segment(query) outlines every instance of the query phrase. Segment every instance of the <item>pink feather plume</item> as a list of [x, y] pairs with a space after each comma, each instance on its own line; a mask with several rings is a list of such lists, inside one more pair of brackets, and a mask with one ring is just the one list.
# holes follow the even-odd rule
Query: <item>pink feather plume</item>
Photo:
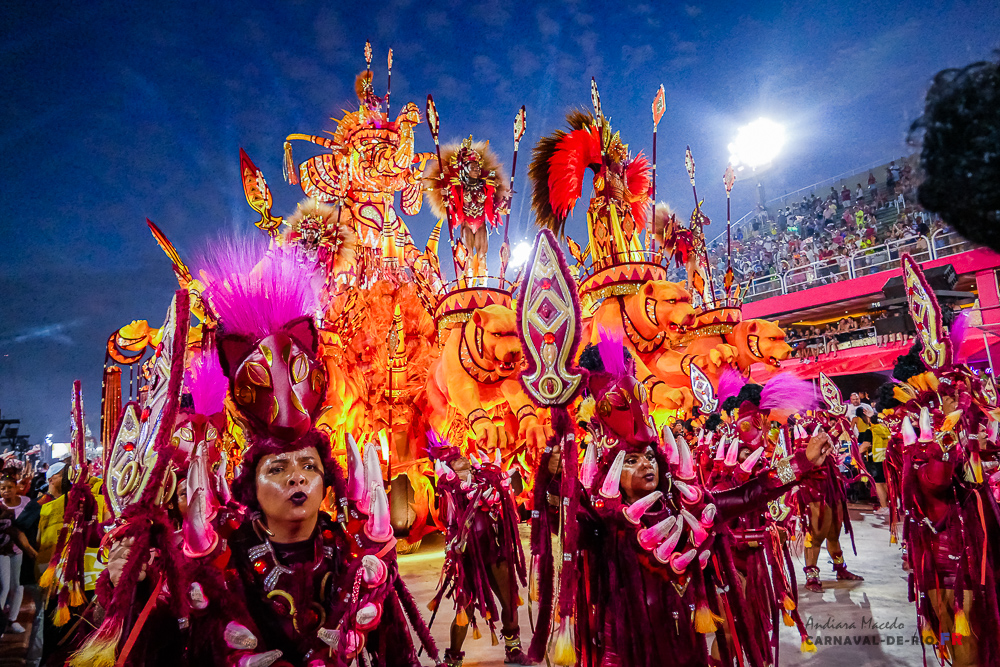
[[220, 320], [226, 333], [243, 335], [256, 339], [263, 338], [299, 316], [313, 315], [320, 302], [312, 280], [315, 272], [315, 264], [296, 249], [268, 249], [262, 241], [248, 237], [239, 239], [224, 238], [210, 245], [202, 258], [201, 276], [208, 282], [205, 292], [213, 312]]
[[190, 394], [194, 403], [194, 408], [197, 413], [208, 416], [215, 414], [224, 410], [224, 402], [228, 385], [228, 380], [224, 374], [217, 356], [214, 350], [204, 350], [189, 367], [185, 381], [185, 387]]
[[740, 372], [730, 367], [725, 369], [721, 375], [719, 381], [717, 394], [717, 398], [720, 405], [728, 398], [737, 396], [742, 388], [748, 381]]
[[763, 387], [761, 394], [760, 408], [764, 410], [777, 409], [793, 413], [798, 413], [816, 409], [818, 405], [818, 400], [813, 382], [800, 379], [790, 373], [780, 373], [767, 382]]
[[598, 350], [604, 367], [604, 371], [616, 377], [621, 377], [630, 374], [625, 358], [625, 349], [622, 337], [613, 333], [602, 326], [599, 330]]
[[963, 311], [956, 316], [950, 330], [950, 338], [953, 351], [953, 360], [957, 361], [959, 356], [961, 347], [963, 343], [970, 325], [970, 313], [967, 311]]

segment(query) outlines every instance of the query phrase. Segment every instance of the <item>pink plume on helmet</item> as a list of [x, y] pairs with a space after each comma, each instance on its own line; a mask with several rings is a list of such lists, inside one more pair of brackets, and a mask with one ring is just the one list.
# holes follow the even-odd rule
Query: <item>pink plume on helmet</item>
[[818, 405], [818, 400], [813, 383], [807, 380], [803, 380], [789, 373], [780, 373], [768, 381], [763, 387], [761, 394], [760, 406], [761, 410], [781, 410], [790, 414], [803, 413], [808, 410], [815, 410]]
[[262, 338], [279, 329], [295, 318], [313, 314], [319, 305], [317, 291], [312, 282], [316, 266], [300, 250], [278, 249], [268, 250], [263, 241], [248, 237], [243, 239], [223, 238], [210, 245], [201, 259], [201, 273], [208, 283], [205, 293], [212, 311], [221, 320], [225, 333], [243, 335], [255, 340]]

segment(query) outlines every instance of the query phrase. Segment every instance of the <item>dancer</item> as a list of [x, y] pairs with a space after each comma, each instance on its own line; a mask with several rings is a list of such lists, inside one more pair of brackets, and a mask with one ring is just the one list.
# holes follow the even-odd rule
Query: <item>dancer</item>
[[[577, 412], [577, 421], [586, 425], [587, 452], [580, 469], [579, 511], [573, 519], [563, 518], [563, 530], [578, 530], [579, 552], [573, 565], [574, 579], [564, 585], [576, 587], [576, 618], [560, 618], [552, 656], [557, 665], [661, 665], [665, 655], [676, 665], [710, 665], [705, 634], [718, 630], [721, 622], [735, 645], [720, 642], [718, 664], [737, 664], [745, 653], [756, 666], [769, 662], [761, 645], [734, 620], [747, 616], [739, 595], [718, 592], [737, 585], [736, 569], [726, 544], [715, 539], [715, 527], [747, 513], [761, 510], [767, 502], [784, 493], [814, 467], [823, 465], [832, 444], [826, 433], [818, 432], [805, 448], [749, 482], [734, 489], [711, 493], [698, 483], [691, 453], [683, 439], [675, 440], [667, 429], [661, 438], [650, 424], [644, 388], [634, 377], [630, 359], [626, 361], [621, 343], [602, 342], [599, 349], [590, 345], [580, 357], [580, 366], [590, 370], [586, 396]], [[535, 522], [542, 528], [557, 528], [562, 501], [556, 483], [561, 473], [561, 445], [556, 442], [544, 459], [537, 481], [548, 511], [540, 512]], [[541, 622], [528, 657], [540, 657], [547, 642], [547, 626]], [[532, 544], [542, 561], [551, 556], [546, 540]], [[545, 577], [541, 581], [542, 617], [551, 594]]]
[[509, 186], [498, 159], [486, 142], [472, 140], [471, 136], [460, 144], [441, 147], [442, 165], [431, 165], [424, 179], [433, 213], [441, 219], [447, 218], [449, 225], [459, 233], [460, 249], [456, 251], [456, 259], [468, 278], [479, 278], [485, 276], [489, 232], [497, 228], [509, 202]]
[[[965, 367], [954, 363], [955, 344], [944, 327], [937, 301], [918, 266], [908, 254], [903, 256], [903, 275], [912, 319], [916, 322], [920, 341], [897, 362], [892, 376], [901, 381], [894, 386], [893, 397], [901, 403], [894, 413], [904, 415], [897, 436], [890, 440], [888, 457], [901, 460], [898, 499], [903, 511], [902, 532], [910, 575], [910, 598], [915, 604], [924, 647], [932, 646], [938, 658], [960, 667], [1000, 665], [1000, 622], [998, 618], [998, 583], [994, 574], [1000, 563], [995, 541], [989, 537], [1000, 530], [1000, 510], [984, 478], [982, 459], [986, 427], [997, 413], [997, 398], [990, 379], [982, 379]], [[953, 331], [954, 342], [963, 337]]]
[[437, 442], [430, 453], [435, 460], [441, 517], [446, 527], [446, 554], [441, 584], [429, 607], [436, 612], [445, 596], [454, 601], [456, 613], [451, 629], [451, 645], [445, 652], [445, 663], [451, 667], [461, 667], [464, 656], [462, 650], [470, 623], [478, 636], [477, 615], [488, 624], [494, 645], [498, 643], [495, 626], [499, 616], [505, 651], [505, 664], [533, 665], [522, 652], [517, 612], [521, 599], [520, 590], [526, 583], [525, 561], [519, 538], [517, 510], [511, 491], [510, 474], [503, 470], [498, 448], [493, 462], [462, 457], [457, 447], [441, 444], [432, 433], [431, 440]]

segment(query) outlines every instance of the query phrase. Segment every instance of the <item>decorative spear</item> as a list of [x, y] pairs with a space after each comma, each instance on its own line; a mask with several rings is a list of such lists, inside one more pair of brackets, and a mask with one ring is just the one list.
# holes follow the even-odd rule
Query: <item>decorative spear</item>
[[[690, 146], [686, 146], [685, 164], [693, 191], [696, 206], [692, 221], [692, 228], [694, 232], [694, 236], [698, 241], [703, 249], [704, 263], [704, 267], [707, 274], [709, 290], [709, 299], [704, 299], [706, 307], [715, 302], [714, 287], [712, 276], [711, 265], [708, 254], [708, 249], [705, 242], [702, 219], [703, 221], [703, 216], [700, 209], [700, 202], [696, 191], [695, 172], [695, 164]], [[693, 228], [697, 225], [697, 229]]]
[[[571, 419], [567, 407], [585, 383], [586, 372], [574, 366], [573, 362], [580, 342], [582, 326], [578, 290], [551, 230], [542, 230], [538, 235], [529, 260], [524, 269], [524, 281], [517, 311], [519, 336], [527, 363], [518, 380], [537, 406], [550, 408], [553, 435], [547, 442], [535, 475], [535, 507], [545, 508], [545, 494], [552, 476], [548, 466], [555, 447], [561, 447], [562, 474], [560, 494], [559, 522], [566, 530], [560, 533], [563, 559], [556, 563], [550, 537], [548, 512], [532, 513], [531, 550], [539, 565], [540, 592], [538, 621], [528, 654], [536, 662], [541, 660], [546, 650], [556, 604], [561, 619], [555, 642], [556, 664], [575, 664], [571, 624], [574, 611], [576, 578], [576, 553], [579, 533], [576, 524], [576, 514], [579, 506], [578, 475], [578, 453]], [[558, 570], [560, 585], [557, 600], [554, 582]]]
[[604, 156], [604, 152], [605, 148], [604, 143], [604, 118], [598, 89], [595, 78], [592, 76], [592, 86], [591, 90], [592, 98], [592, 102], [599, 131], [602, 159]]
[[730, 297], [730, 290], [734, 280], [734, 276], [731, 263], [731, 191], [736, 180], [735, 173], [731, 163], [729, 163], [724, 174], [724, 179], [723, 179], [727, 194], [727, 269], [724, 280], [724, 288], [726, 293], [727, 299]]
[[[519, 143], [525, 132], [526, 126], [526, 110], [523, 104], [515, 117], [514, 122], [514, 149], [510, 179], [511, 191], [512, 196], [514, 192], [513, 187], [516, 168]], [[509, 224], [511, 203], [508, 201], [508, 208], [505, 219], [504, 240], [500, 250], [501, 267], [500, 278], [504, 280], [506, 270], [510, 257], [509, 234]]]
[[371, 68], [372, 53], [372, 49], [370, 41], [366, 41], [364, 52], [365, 57], [366, 61], [366, 70], [370, 72]]
[[[439, 140], [439, 118], [433, 98], [430, 93], [427, 98], [426, 111], [427, 120], [435, 145], [439, 167], [439, 173], [444, 173], [444, 165], [442, 161]], [[457, 261], [455, 257], [455, 245], [454, 232], [452, 226], [453, 214], [450, 193], [445, 193], [446, 208], [448, 217], [447, 224], [448, 229], [453, 261], [453, 265], [456, 281], [460, 279]]]
[[387, 64], [388, 68], [387, 89], [385, 100], [386, 116], [389, 116], [390, 97], [391, 85], [391, 73], [393, 58], [393, 52], [391, 48], [388, 51]]
[[647, 234], [652, 233], [653, 237], [653, 250], [656, 251], [655, 224], [656, 193], [657, 157], [657, 127], [665, 111], [665, 95], [664, 86], [661, 84], [652, 103], [653, 124], [652, 171], [652, 191], [651, 198], [652, 202], [651, 213], [651, 221], [649, 231]]

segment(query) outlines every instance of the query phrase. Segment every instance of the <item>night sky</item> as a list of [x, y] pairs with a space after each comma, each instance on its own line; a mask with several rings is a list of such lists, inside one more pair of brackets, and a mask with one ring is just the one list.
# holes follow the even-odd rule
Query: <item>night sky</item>
[[[18, 418], [35, 443], [51, 432], [58, 441], [68, 438], [71, 382], [82, 379], [89, 424], [98, 431], [101, 369], [107, 335], [135, 318], [160, 326], [176, 283], [168, 262], [145, 227], [146, 216], [155, 221], [187, 258], [208, 238], [254, 228], [238, 176], [241, 145], [266, 175], [275, 195], [275, 213], [288, 216], [302, 191], [281, 181], [282, 142], [287, 133], [331, 131], [342, 109], [355, 108], [353, 78], [364, 67], [363, 42], [372, 40], [377, 93], [384, 94], [386, 49], [393, 47], [392, 108], [434, 95], [441, 117], [442, 139], [488, 138], [510, 170], [512, 120], [519, 105], [527, 105], [528, 125], [519, 160], [511, 238], [532, 237], [525, 175], [531, 147], [539, 136], [562, 126], [567, 109], [590, 105], [590, 76], [597, 77], [605, 113], [633, 151], [651, 152], [650, 104], [659, 84], [665, 84], [668, 108], [659, 128], [658, 197], [687, 213], [693, 203], [683, 164], [684, 146], [690, 143], [698, 166], [699, 192], [717, 231], [726, 218], [721, 180], [736, 127], [764, 115], [787, 125], [789, 144], [766, 178], [770, 196], [908, 152], [904, 130], [919, 113], [929, 80], [939, 70], [990, 57], [1000, 33], [1000, 2], [958, 3], [864, 2], [849, 10], [843, 2], [775, 3], [748, 9], [745, 3], [692, 4], [575, 2], [553, 3], [446, 2], [30, 3], [6, 3], [0, 41], [0, 211], [0, 413]], [[749, 210], [755, 197], [751, 182], [742, 182], [734, 189], [734, 218]], [[407, 222], [421, 246], [434, 222], [426, 211]], [[434, 149], [425, 123], [417, 128], [417, 150]], [[585, 236], [579, 220], [568, 229], [577, 239]], [[307, 145], [298, 143], [296, 160], [309, 156]]]

